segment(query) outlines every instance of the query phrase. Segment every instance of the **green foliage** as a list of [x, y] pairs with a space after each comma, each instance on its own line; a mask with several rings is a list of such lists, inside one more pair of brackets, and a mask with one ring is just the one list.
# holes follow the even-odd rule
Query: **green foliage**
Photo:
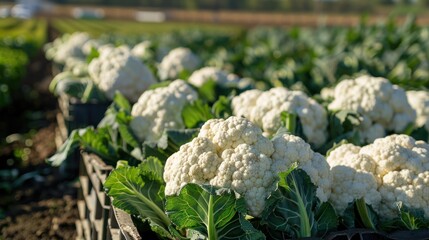
[[15, 95], [19, 95], [21, 83], [21, 79], [25, 76], [27, 68], [30, 58], [34, 57], [46, 40], [46, 32], [47, 28], [46, 21], [33, 19], [34, 20], [0, 19], [0, 26], [4, 24], [5, 27], [0, 27], [0, 105], [0, 109], [12, 104]]
[[401, 205], [398, 206], [400, 214], [399, 215], [400, 223], [397, 225], [402, 227], [401, 228], [410, 230], [427, 229], [429, 226], [429, 224], [427, 220], [424, 216], [424, 211], [421, 209], [417, 209], [409, 208], [400, 204]]
[[[427, 230], [429, 227], [429, 223], [427, 219], [425, 219], [424, 213], [423, 209], [409, 208], [411, 207], [406, 206], [401, 202], [397, 202], [398, 210], [398, 216], [395, 218], [388, 221], [383, 221], [380, 225], [380, 229], [390, 232], [394, 231], [403, 230], [417, 231], [418, 230]], [[406, 234], [406, 232], [403, 233]]]
[[298, 136], [304, 139], [305, 140], [306, 138], [303, 132], [303, 128], [300, 120], [297, 114], [290, 113], [285, 111], [282, 111], [280, 115], [281, 122], [282, 126], [283, 129], [278, 130], [278, 134], [285, 132]]
[[159, 158], [164, 163], [173, 153], [177, 152], [182, 145], [190, 141], [198, 135], [199, 129], [166, 129], [158, 142], [153, 143], [145, 142], [143, 145], [141, 156], [144, 158], [151, 157], [151, 156]]
[[207, 121], [214, 118], [223, 118], [225, 119], [233, 115], [232, 111], [231, 102], [231, 97], [221, 96], [213, 103], [212, 107], [208, 106], [210, 105], [204, 101], [199, 99], [186, 105], [185, 106], [182, 111], [182, 118], [186, 128], [196, 128], [200, 127]]
[[169, 230], [171, 222], [164, 211], [164, 201], [165, 203], [164, 190], [165, 184], [162, 178], [163, 167], [159, 160], [155, 158], [148, 158], [136, 167], [123, 166], [113, 171], [109, 176], [104, 184], [107, 194], [113, 198], [113, 205], [118, 208], [123, 210], [130, 214], [137, 216], [144, 221], [149, 222], [152, 230], [161, 236], [171, 238], [173, 237]]
[[206, 239], [214, 240], [219, 239], [265, 239], [264, 235], [253, 227], [245, 218], [246, 206], [243, 198], [237, 198], [234, 192], [228, 189], [219, 189], [212, 186], [205, 185], [199, 186], [200, 185], [190, 183], [183, 187], [177, 196], [167, 196], [165, 208], [167, 214], [173, 223], [180, 229], [189, 229], [197, 232]]
[[186, 128], [197, 128], [204, 124], [207, 120], [214, 118], [214, 116], [211, 111], [211, 108], [205, 103], [201, 100], [199, 99], [195, 101], [186, 105], [185, 106], [182, 111], [182, 118]]
[[362, 122], [361, 117], [357, 112], [345, 110], [341, 110], [337, 111], [328, 111], [328, 138], [325, 144], [318, 148], [317, 151], [324, 154], [326, 153], [335, 146], [342, 142], [351, 143], [357, 145], [361, 145], [360, 137], [357, 128]]
[[232, 111], [231, 102], [231, 97], [222, 96], [221, 95], [213, 105], [212, 107], [212, 111], [213, 115], [217, 118], [223, 118], [225, 119], [233, 115]]
[[91, 50], [89, 54], [87, 55], [86, 62], [89, 64], [93, 59], [98, 58], [100, 54], [96, 48], [91, 48]]
[[356, 199], [354, 202], [350, 203], [346, 210], [344, 212], [344, 216], [342, 220], [343, 224], [348, 228], [366, 228], [374, 230], [378, 230], [380, 226], [380, 220], [378, 216], [371, 206], [365, 203], [364, 199], [362, 198], [360, 199]]
[[131, 119], [131, 106], [126, 98], [119, 93], [114, 96], [114, 101], [108, 109], [104, 117], [97, 128], [89, 127], [72, 131], [70, 135], [63, 145], [57, 151], [54, 155], [46, 160], [54, 166], [59, 166], [66, 160], [69, 155], [79, 148], [86, 152], [93, 153], [97, 155], [108, 164], [115, 165], [119, 159], [128, 160], [131, 165], [137, 165], [143, 159], [141, 154], [136, 154], [141, 148], [142, 144], [134, 134], [129, 126]]
[[49, 85], [49, 89], [54, 95], [58, 96], [63, 94], [67, 95], [71, 98], [75, 98], [79, 100], [83, 103], [86, 103], [90, 101], [105, 102], [109, 102], [105, 95], [95, 84], [91, 78], [87, 77], [76, 77], [73, 73], [65, 71], [58, 74], [54, 77]]
[[265, 209], [262, 214], [262, 219], [261, 224], [267, 226], [268, 233], [272, 239], [283, 239], [284, 235], [290, 238], [320, 237], [325, 235], [328, 231], [336, 229], [338, 222], [337, 216], [333, 207], [327, 202], [322, 204], [316, 196], [317, 187], [312, 183], [308, 175], [302, 170], [293, 167], [286, 172], [280, 173], [279, 188], [268, 198]]
[[[18, 19], [13, 22], [15, 23], [5, 28], [0, 28], [0, 47], [4, 47], [8, 48], [17, 49], [24, 51], [27, 56], [31, 58], [35, 56], [41, 48], [47, 39], [47, 24], [46, 20], [39, 19], [19, 20]], [[9, 19], [0, 19], [0, 24], [4, 21], [9, 21]]]
[[24, 76], [26, 72], [26, 67], [29, 62], [28, 57], [25, 52], [19, 49], [5, 48], [0, 46], [0, 108], [4, 107], [10, 104], [12, 100], [12, 93], [18, 91], [21, 84], [21, 80]]
[[161, 81], [163, 82], [155, 83], [149, 86], [148, 90], [152, 90], [158, 88], [166, 87], [173, 81]]

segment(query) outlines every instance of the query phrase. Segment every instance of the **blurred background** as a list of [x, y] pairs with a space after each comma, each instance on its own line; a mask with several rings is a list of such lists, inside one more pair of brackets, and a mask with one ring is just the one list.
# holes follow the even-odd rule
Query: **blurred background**
[[[333, 14], [348, 15], [368, 14], [372, 16], [387, 16], [393, 14], [409, 14], [426, 15], [429, 4], [429, 0], [378, 0], [370, 1], [348, 0], [268, 0], [261, 1], [253, 0], [187, 0], [179, 1], [157, 0], [150, 1], [140, 0], [124, 0], [120, 1], [114, 0], [30, 0], [8, 1], [3, 0], [1, 4], [0, 17], [11, 17], [28, 18], [34, 16], [45, 16], [87, 18], [117, 18], [141, 21], [179, 21], [232, 22], [246, 24], [312, 24], [316, 19], [294, 19], [296, 13], [319, 15], [329, 15]], [[351, 24], [354, 20], [337, 18], [332, 24]], [[267, 15], [252, 15], [256, 12], [263, 12]]]

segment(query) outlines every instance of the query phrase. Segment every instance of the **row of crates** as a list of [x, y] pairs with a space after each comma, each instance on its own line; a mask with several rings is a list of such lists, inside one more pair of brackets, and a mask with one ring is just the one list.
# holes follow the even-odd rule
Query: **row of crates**
[[76, 224], [78, 239], [111, 240], [139, 240], [141, 238], [132, 220], [130, 215], [121, 210], [116, 208], [111, 205], [111, 200], [104, 191], [103, 184], [109, 174], [113, 169], [113, 167], [104, 163], [100, 158], [92, 154], [81, 153], [79, 180], [80, 182], [80, 190], [78, 194], [78, 201], [79, 219]]

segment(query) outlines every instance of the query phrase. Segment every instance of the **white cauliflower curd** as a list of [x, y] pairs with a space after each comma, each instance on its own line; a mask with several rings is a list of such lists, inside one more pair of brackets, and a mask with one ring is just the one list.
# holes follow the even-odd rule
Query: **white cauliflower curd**
[[160, 80], [168, 80], [177, 79], [182, 71], [187, 71], [192, 72], [200, 66], [201, 62], [200, 58], [191, 52], [191, 50], [187, 48], [179, 47], [181, 48], [176, 48], [170, 51], [162, 60], [158, 67], [158, 73]]
[[218, 84], [222, 86], [237, 86], [240, 80], [240, 79], [237, 75], [228, 73], [222, 70], [215, 67], [205, 67], [198, 70], [194, 71], [190, 77], [189, 76], [188, 82], [194, 85], [194, 86], [201, 87], [207, 82], [211, 80]]
[[122, 93], [126, 98], [132, 102], [136, 102], [141, 94], [151, 85], [156, 82], [155, 78], [146, 65], [143, 64], [140, 60], [133, 56], [132, 56], [128, 47], [121, 47], [115, 48], [108, 46], [99, 48], [100, 56], [92, 60], [88, 67], [89, 74], [99, 89], [103, 91], [109, 99], [113, 99], [115, 92], [118, 91]]
[[246, 91], [232, 99], [232, 107], [234, 115], [245, 117], [262, 128], [265, 134], [269, 136], [275, 134], [277, 130], [281, 127], [281, 113], [284, 111], [298, 115], [303, 127], [303, 132], [306, 137], [308, 142], [318, 146], [322, 145], [327, 140], [327, 127], [328, 125], [327, 114], [324, 108], [314, 100], [310, 98], [304, 93], [300, 91], [292, 91], [282, 87], [277, 87], [264, 92], [256, 89]]
[[392, 131], [396, 133], [400, 133], [411, 123], [415, 121], [416, 114], [409, 104], [404, 90], [396, 85], [392, 85], [387, 79], [379, 77], [363, 76], [354, 79], [349, 79], [341, 81], [335, 88], [334, 96], [334, 100], [329, 104], [328, 109], [333, 110], [351, 110], [356, 111], [362, 115], [363, 121], [359, 127], [359, 131], [362, 141], [370, 143], [377, 139], [385, 136], [387, 131]]
[[383, 218], [394, 218], [397, 214], [397, 203], [401, 202], [407, 206], [413, 208], [422, 208], [425, 213], [425, 218], [429, 218], [429, 145], [422, 141], [416, 141], [412, 137], [405, 135], [392, 135], [387, 137], [376, 139], [373, 144], [362, 147], [355, 146], [351, 144], [344, 144], [333, 150], [327, 158], [335, 184], [332, 184], [332, 192], [330, 198], [336, 210], [341, 214], [346, 209], [347, 205], [355, 199], [364, 198], [365, 202], [371, 205], [378, 214]]
[[76, 58], [85, 59], [86, 56], [82, 48], [87, 42], [91, 40], [91, 39], [88, 33], [80, 32], [76, 32], [72, 34], [65, 34], [60, 38], [55, 39], [54, 41], [45, 45], [46, 55], [47, 59], [51, 59], [55, 62], [61, 64], [65, 64], [68, 58]]
[[408, 91], [406, 92], [408, 100], [411, 106], [416, 112], [417, 117], [415, 122], [417, 127], [423, 127], [423, 125], [428, 132], [429, 130], [429, 91], [425, 91], [421, 90], [423, 91]]
[[175, 80], [167, 86], [158, 88], [144, 92], [133, 106], [131, 115], [134, 117], [130, 124], [133, 130], [139, 138], [140, 140], [153, 141], [157, 141], [162, 135], [165, 129], [180, 129], [185, 127], [181, 115], [183, 107], [188, 103], [194, 101], [198, 98], [197, 92], [184, 81], [182, 80]]
[[243, 196], [246, 202], [249, 212], [253, 216], [259, 216], [265, 207], [265, 200], [276, 187], [278, 173], [287, 170], [294, 162], [298, 162], [300, 168], [308, 173], [313, 183], [318, 186], [317, 195], [321, 201], [327, 201], [330, 195], [331, 178], [328, 164], [323, 156], [313, 152], [308, 144], [298, 137], [287, 134], [276, 137], [272, 140], [264, 137], [260, 128], [245, 118], [233, 116], [227, 119], [213, 119], [206, 122], [202, 127], [199, 135], [190, 142], [181, 146], [180, 150], [169, 157], [166, 162], [164, 174], [164, 179], [166, 183], [165, 195], [173, 195], [179, 193], [180, 189], [188, 183], [209, 184], [214, 186], [230, 188]]

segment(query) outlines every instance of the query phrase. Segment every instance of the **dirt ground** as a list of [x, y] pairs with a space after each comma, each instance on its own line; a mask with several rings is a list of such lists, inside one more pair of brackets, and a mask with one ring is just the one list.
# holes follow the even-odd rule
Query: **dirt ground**
[[[75, 222], [78, 218], [77, 203], [77, 179], [64, 179], [57, 169], [46, 164], [45, 159], [55, 152], [55, 127], [56, 99], [47, 91], [50, 78], [50, 65], [44, 58], [41, 52], [38, 57], [32, 61], [27, 70], [27, 76], [23, 81], [23, 92], [31, 92], [33, 98], [19, 98], [14, 100], [14, 106], [0, 111], [2, 117], [7, 114], [8, 118], [2, 118], [1, 131], [9, 134], [17, 132], [17, 136], [24, 136], [23, 138], [0, 147], [0, 170], [11, 170], [19, 172], [18, 177], [23, 181], [8, 191], [0, 189], [0, 210], [3, 209], [3, 214], [0, 213], [0, 240], [13, 239], [76, 239], [76, 233]], [[15, 149], [26, 149], [28, 156], [25, 162], [11, 163], [7, 161], [13, 159], [16, 154]], [[34, 129], [28, 134], [29, 126], [23, 126], [27, 123]], [[35, 116], [29, 120], [27, 115], [31, 113]]]

